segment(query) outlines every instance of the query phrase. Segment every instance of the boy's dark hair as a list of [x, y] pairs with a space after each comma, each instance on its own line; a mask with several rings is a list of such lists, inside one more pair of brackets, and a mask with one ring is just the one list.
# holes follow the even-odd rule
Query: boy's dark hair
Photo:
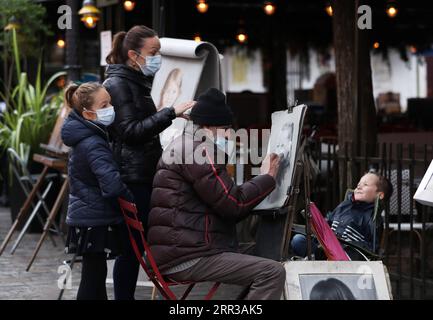
[[369, 170], [367, 173], [373, 174], [377, 176], [378, 177], [377, 188], [379, 192], [383, 192], [384, 193], [384, 197], [383, 201], [388, 201], [390, 198], [393, 192], [393, 187], [389, 179], [384, 176], [379, 174], [377, 171], [373, 170]]

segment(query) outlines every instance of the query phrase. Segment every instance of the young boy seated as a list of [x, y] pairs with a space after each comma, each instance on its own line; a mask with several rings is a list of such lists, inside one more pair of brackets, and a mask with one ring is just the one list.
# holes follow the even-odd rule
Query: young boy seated
[[[392, 193], [392, 185], [386, 177], [380, 175], [373, 171], [371, 171], [362, 176], [354, 192], [349, 193], [348, 197], [336, 207], [333, 211], [328, 214], [326, 218], [331, 228], [339, 239], [352, 243], [369, 251], [374, 252], [377, 250], [380, 236], [380, 232], [376, 232], [376, 237], [374, 237], [374, 229], [376, 225], [375, 221], [373, 221], [375, 204], [377, 197], [381, 202], [388, 201]], [[305, 257], [307, 254], [307, 245], [306, 236], [301, 234], [297, 234], [292, 238], [291, 245], [293, 255]], [[319, 254], [317, 238], [312, 238], [312, 253], [316, 254], [316, 259]], [[350, 256], [352, 260], [358, 260], [359, 258], [349, 247], [343, 245], [343, 247]], [[379, 210], [376, 219], [378, 219], [377, 226], [381, 228], [381, 219]]]

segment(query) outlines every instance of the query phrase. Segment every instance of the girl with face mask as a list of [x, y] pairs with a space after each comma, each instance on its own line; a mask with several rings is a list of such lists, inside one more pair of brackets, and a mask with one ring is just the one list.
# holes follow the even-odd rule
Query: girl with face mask
[[81, 280], [77, 296], [78, 300], [100, 300], [107, 299], [105, 283], [107, 274], [106, 260], [118, 256], [123, 249], [121, 245], [123, 237], [123, 220], [117, 204], [117, 197], [133, 200], [133, 197], [121, 179], [119, 170], [109, 146], [106, 127], [114, 121], [115, 115], [110, 96], [101, 84], [95, 83], [84, 83], [79, 86], [74, 84], [70, 85], [65, 92], [65, 102], [72, 110], [62, 126], [62, 141], [71, 148], [68, 165], [68, 175], [70, 183], [69, 203], [66, 222], [69, 228], [66, 246], [66, 252], [82, 256], [82, 267]]
[[[155, 31], [145, 26], [135, 26], [127, 32], [119, 32], [114, 36], [112, 49], [107, 58], [108, 67], [106, 72], [107, 78], [103, 84], [110, 95], [116, 116], [113, 124], [109, 127], [113, 142], [113, 152], [120, 169], [122, 179], [137, 199], [137, 206], [142, 224], [146, 229], [152, 183], [157, 163], [162, 153], [159, 135], [162, 131], [171, 125], [173, 119], [180, 116], [194, 104], [193, 102], [179, 103], [175, 107], [169, 106], [158, 111], [151, 96], [152, 83], [155, 74], [161, 66], [160, 41]], [[124, 255], [116, 259], [113, 276], [114, 284], [115, 299], [128, 300], [133, 300], [139, 269], [139, 264], [132, 249], [131, 245], [127, 245]], [[129, 243], [128, 235], [125, 229], [125, 241]], [[142, 243], [138, 238], [136, 243]]]

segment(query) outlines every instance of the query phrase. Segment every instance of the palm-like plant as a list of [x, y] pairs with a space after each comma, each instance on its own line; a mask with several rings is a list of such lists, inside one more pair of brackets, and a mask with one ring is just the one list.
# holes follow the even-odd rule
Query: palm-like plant
[[26, 73], [21, 71], [19, 59], [20, 54], [16, 38], [15, 30], [12, 30], [14, 56], [18, 82], [16, 86], [6, 93], [0, 93], [1, 98], [6, 102], [7, 108], [0, 123], [0, 146], [4, 151], [8, 148], [13, 148], [19, 155], [24, 162], [27, 163], [32, 153], [38, 151], [40, 143], [47, 141], [52, 130], [63, 100], [61, 91], [47, 100], [47, 92], [52, 83], [59, 77], [65, 75], [65, 72], [59, 72], [55, 74], [44, 84], [42, 84], [41, 77], [41, 62], [39, 61], [35, 84], [31, 84]]

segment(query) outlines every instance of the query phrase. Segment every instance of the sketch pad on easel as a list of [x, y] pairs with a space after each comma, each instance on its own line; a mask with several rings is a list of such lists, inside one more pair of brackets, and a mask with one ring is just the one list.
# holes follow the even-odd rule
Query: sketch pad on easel
[[299, 105], [292, 108], [290, 113], [286, 110], [272, 113], [272, 122], [270, 138], [267, 150], [267, 154], [271, 153], [282, 154], [284, 155], [280, 162], [280, 167], [276, 179], [276, 188], [258, 205], [253, 210], [264, 210], [280, 208], [285, 204], [287, 197], [288, 190], [293, 185], [294, 170], [298, 154], [299, 143], [302, 131], [302, 128], [307, 107], [306, 105]]
[[429, 206], [433, 206], [433, 161], [432, 161], [427, 170], [414, 196], [414, 200], [415, 200], [422, 204]]
[[[169, 38], [160, 38], [161, 48], [162, 62], [160, 70], [156, 73], [152, 88], [151, 95], [158, 111], [169, 106], [175, 106], [181, 103], [194, 100], [203, 92], [208, 88], [212, 87], [222, 90], [222, 85], [220, 59], [221, 58], [215, 46], [207, 42], [197, 42], [192, 40], [188, 40]], [[172, 141], [183, 132], [187, 121], [182, 118], [175, 118], [171, 126], [160, 134], [161, 143], [164, 149]]]

